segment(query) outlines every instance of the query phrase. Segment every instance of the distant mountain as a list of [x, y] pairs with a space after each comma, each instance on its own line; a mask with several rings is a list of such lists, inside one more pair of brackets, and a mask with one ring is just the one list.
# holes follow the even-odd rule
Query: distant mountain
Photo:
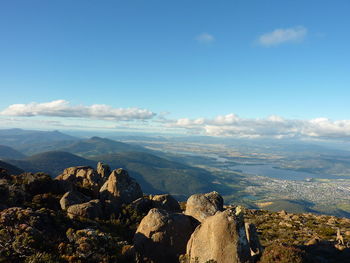
[[212, 182], [215, 178], [209, 172], [203, 169], [193, 167], [161, 158], [151, 154], [139, 152], [124, 152], [122, 153], [103, 155], [93, 157], [94, 160], [98, 161], [102, 161], [108, 164], [113, 168], [117, 168], [121, 167], [128, 170], [131, 176], [135, 178], [141, 185], [144, 192], [149, 193], [158, 193], [156, 192], [170, 193], [181, 199], [193, 193], [200, 193], [215, 190]]
[[44, 172], [49, 174], [54, 177], [61, 173], [65, 168], [75, 166], [89, 166], [96, 167], [97, 162], [83, 158], [67, 152], [57, 151], [49, 151], [51, 152], [46, 152], [34, 155], [26, 158], [22, 160], [6, 160], [11, 164], [16, 166], [28, 172]]
[[71, 140], [75, 140], [78, 138], [63, 133], [56, 130], [54, 131], [49, 131], [27, 130], [19, 129], [15, 128], [17, 129], [0, 129], [0, 138], [6, 142], [6, 138], [10, 143], [14, 139], [16, 139], [18, 143], [19, 141], [23, 142], [31, 142], [34, 140], [35, 142], [42, 141], [49, 141], [47, 140], [54, 141]]
[[61, 151], [64, 151], [79, 155], [84, 157], [88, 157], [100, 155], [116, 153], [123, 152], [150, 152], [152, 151], [140, 146], [133, 145], [120, 142], [104, 138], [98, 137], [93, 137], [86, 140], [80, 140], [73, 143], [64, 147], [60, 148]]
[[54, 177], [61, 173], [64, 169], [68, 167], [85, 165], [89, 166], [96, 167], [98, 161], [102, 161], [110, 165], [112, 169], [119, 168], [124, 168], [128, 170], [131, 176], [138, 180], [144, 192], [149, 193], [170, 193], [181, 199], [183, 199], [189, 195], [195, 193], [206, 192], [215, 190], [211, 182], [214, 181], [214, 177], [206, 170], [193, 167], [183, 164], [167, 160], [145, 152], [128, 152], [108, 154], [92, 157], [91, 160], [83, 158], [68, 152], [60, 151], [51, 151], [30, 156], [22, 160], [7, 160], [5, 161], [20, 168], [28, 172], [44, 172], [49, 174]]
[[78, 138], [62, 133], [58, 131], [39, 131], [33, 130], [11, 129], [0, 129], [0, 140], [1, 144], [11, 147], [25, 154], [29, 155], [38, 153], [57, 149], [70, 144], [74, 141], [78, 140]]
[[25, 155], [18, 151], [8, 146], [2, 145], [0, 145], [0, 159], [21, 159], [25, 158]]
[[13, 174], [15, 175], [20, 174], [24, 172], [23, 170], [15, 166], [5, 162], [1, 161], [0, 162], [0, 170], [1, 168], [7, 170], [8, 174]]

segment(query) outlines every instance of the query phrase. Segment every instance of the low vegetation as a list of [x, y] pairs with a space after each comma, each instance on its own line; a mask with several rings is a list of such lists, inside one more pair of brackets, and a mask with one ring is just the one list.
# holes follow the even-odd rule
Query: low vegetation
[[[150, 208], [144, 207], [142, 202], [137, 206], [130, 204], [124, 204], [106, 215], [95, 219], [79, 216], [71, 217], [61, 208], [60, 200], [66, 191], [66, 185], [44, 173], [23, 173], [19, 175], [11, 175], [4, 169], [0, 169], [0, 262], [63, 262], [150, 262], [139, 256], [133, 247], [133, 237], [139, 224]], [[346, 262], [350, 256], [350, 219], [307, 213], [293, 214], [282, 211], [278, 212], [270, 212], [263, 210], [244, 209], [245, 221], [255, 224], [264, 252], [255, 258], [256, 262], [264, 263], [271, 262], [314, 262]], [[76, 183], [77, 190], [87, 195], [94, 195], [88, 185]], [[183, 211], [186, 207], [186, 202], [181, 202], [180, 206]], [[110, 209], [107, 203], [103, 203], [103, 210]], [[149, 196], [143, 196], [146, 201]], [[186, 260], [183, 255], [180, 260]]]

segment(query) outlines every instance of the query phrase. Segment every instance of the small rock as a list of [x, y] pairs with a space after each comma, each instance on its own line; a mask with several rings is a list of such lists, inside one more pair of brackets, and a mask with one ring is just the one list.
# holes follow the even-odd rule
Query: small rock
[[327, 224], [332, 225], [336, 224], [337, 222], [336, 218], [335, 217], [331, 217], [330, 219], [329, 217], [329, 221], [328, 219]]
[[281, 210], [281, 211], [277, 213], [281, 216], [286, 216], [287, 214], [288, 213], [284, 210]]
[[102, 206], [100, 202], [100, 200], [92, 200], [90, 201], [85, 203], [73, 205], [68, 207], [67, 211], [68, 217], [72, 219], [76, 217], [83, 217], [91, 219], [99, 218], [103, 218], [103, 213]]
[[317, 237], [313, 237], [313, 238], [305, 243], [306, 247], [307, 246], [315, 245], [320, 243], [320, 239]]
[[289, 223], [282, 221], [280, 223], [279, 221], [279, 226], [285, 226], [290, 228], [294, 226], [293, 225]]
[[172, 212], [181, 212], [181, 209], [179, 203], [169, 194], [165, 194], [161, 195], [156, 195], [152, 197], [153, 206], [156, 208], [161, 209], [163, 209]]
[[88, 202], [90, 199], [90, 198], [77, 191], [70, 191], [66, 193], [65, 193], [60, 200], [60, 205], [62, 210], [66, 210], [69, 206], [82, 203]]

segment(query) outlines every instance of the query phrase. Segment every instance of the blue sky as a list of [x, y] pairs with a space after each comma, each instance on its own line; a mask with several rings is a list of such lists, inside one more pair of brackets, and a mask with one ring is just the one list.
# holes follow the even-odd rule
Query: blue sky
[[[252, 122], [264, 119], [271, 126], [269, 116], [279, 116], [279, 119], [306, 122], [310, 125], [310, 120], [326, 121], [322, 127], [329, 126], [339, 132], [343, 126], [350, 135], [349, 119], [350, 75], [350, 2], [346, 0], [333, 1], [323, 0], [270, 0], [215, 1], [197, 0], [92, 1], [82, 0], [69, 1], [23, 0], [0, 1], [0, 87], [2, 94], [0, 105], [0, 128], [17, 125], [28, 126], [62, 127], [66, 126], [127, 127], [154, 129], [178, 128], [207, 134], [206, 126], [225, 125], [216, 121], [225, 115], [229, 120], [229, 125], [238, 121]], [[93, 104], [106, 105], [102, 113], [86, 113]], [[121, 113], [112, 110], [130, 108], [138, 108], [121, 118]], [[55, 108], [48, 102], [65, 100]], [[138, 116], [141, 110], [147, 111], [151, 115]], [[24, 104], [19, 111], [16, 104]], [[238, 117], [230, 119], [231, 113]]]

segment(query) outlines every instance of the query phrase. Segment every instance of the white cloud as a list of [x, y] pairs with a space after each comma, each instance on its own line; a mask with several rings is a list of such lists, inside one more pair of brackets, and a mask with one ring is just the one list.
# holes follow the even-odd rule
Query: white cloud
[[[350, 120], [331, 120], [327, 118], [316, 118], [309, 120], [287, 119], [274, 115], [264, 118], [242, 118], [235, 114], [219, 115], [212, 118], [186, 118], [176, 119], [166, 118], [167, 113], [161, 114], [157, 114], [158, 118], [154, 118], [156, 114], [146, 109], [134, 108], [116, 108], [106, 105], [97, 104], [88, 106], [80, 105], [71, 105], [68, 101], [62, 100], [57, 100], [44, 103], [14, 104], [0, 112], [0, 127], [29, 127], [36, 126], [37, 128], [48, 127], [53, 127], [91, 129], [137, 129], [146, 131], [173, 132], [208, 135], [209, 136], [223, 136], [241, 138], [301, 138], [330, 139], [350, 139]], [[134, 121], [136, 122], [120, 123], [116, 124], [115, 121]]]
[[257, 119], [241, 118], [234, 114], [230, 114], [226, 115], [222, 115], [211, 119], [198, 118], [200, 119], [191, 119], [185, 118], [163, 124], [167, 127], [178, 128], [183, 129], [188, 131], [211, 136], [226, 136], [250, 138], [268, 137], [273, 138], [311, 137], [312, 138], [350, 138], [350, 120], [341, 120], [333, 121], [326, 118], [319, 118], [308, 120], [297, 120], [285, 119], [275, 115], [261, 119]]
[[215, 40], [214, 36], [210, 34], [206, 33], [203, 33], [199, 35], [195, 38], [199, 43], [208, 44], [214, 42]]
[[308, 31], [305, 27], [301, 26], [297, 26], [297, 27], [282, 29], [277, 29], [271, 32], [261, 35], [258, 39], [258, 43], [261, 45], [266, 47], [275, 46], [285, 43], [295, 43], [303, 41], [306, 36]]
[[110, 106], [102, 104], [96, 104], [89, 106], [77, 105], [79, 106], [72, 106], [68, 101], [62, 100], [56, 100], [51, 102], [41, 103], [34, 102], [27, 104], [14, 104], [1, 111], [0, 115], [7, 116], [18, 116], [27, 117], [38, 116], [61, 117], [74, 117], [92, 119], [114, 120], [118, 121], [141, 120], [152, 119], [156, 114], [146, 109], [134, 108], [114, 108]]

